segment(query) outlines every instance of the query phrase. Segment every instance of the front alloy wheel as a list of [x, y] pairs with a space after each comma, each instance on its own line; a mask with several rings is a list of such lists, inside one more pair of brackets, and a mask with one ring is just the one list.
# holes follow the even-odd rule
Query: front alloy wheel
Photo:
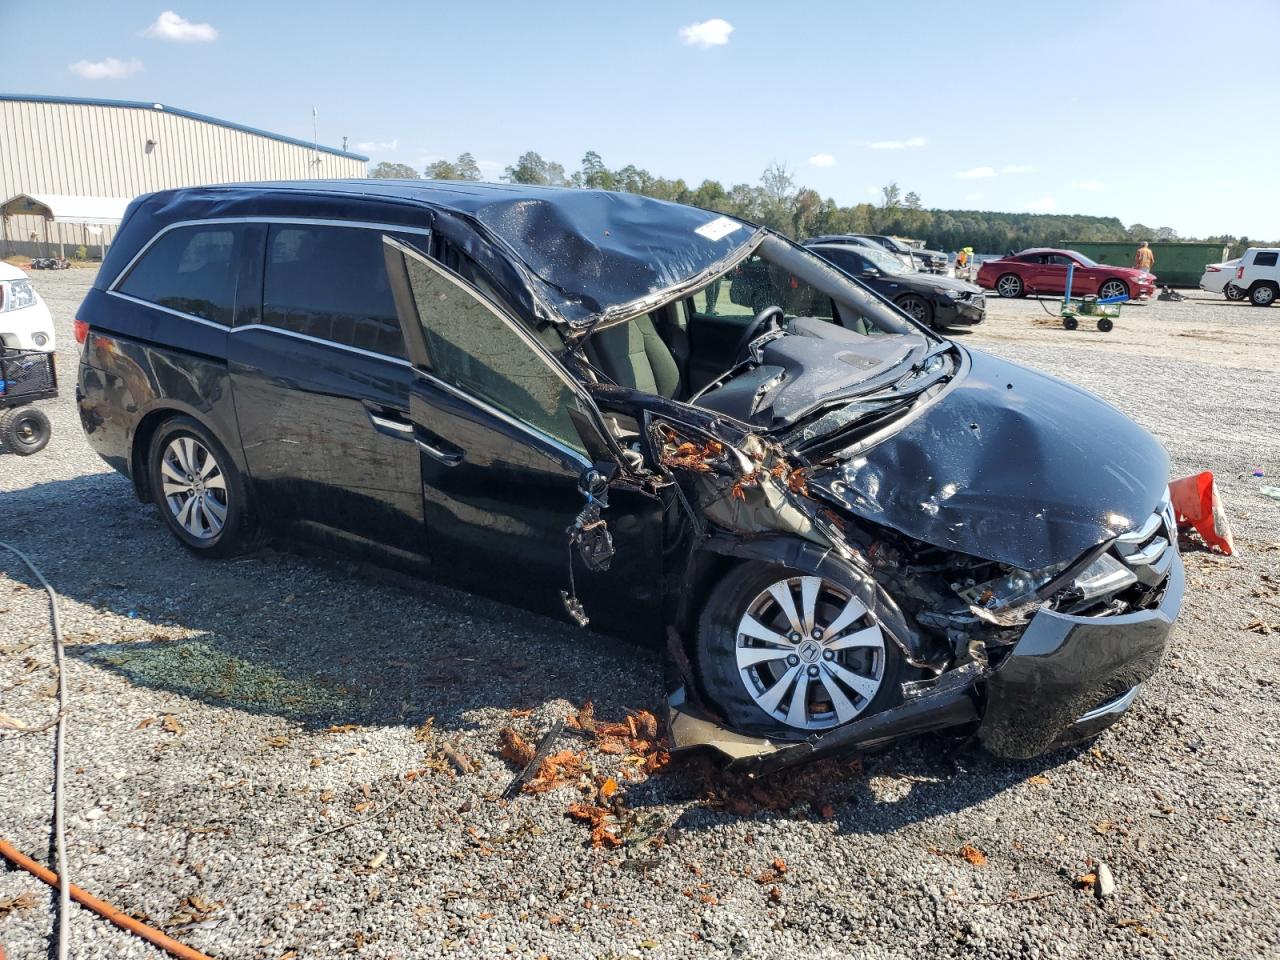
[[791, 739], [834, 728], [887, 708], [898, 700], [905, 661], [898, 646], [867, 605], [866, 585], [856, 589], [840, 570], [808, 574], [780, 566], [748, 562], [730, 571], [712, 590], [698, 623], [696, 658], [703, 690], [734, 728]]
[[739, 621], [735, 656], [742, 683], [757, 706], [765, 713], [794, 730], [824, 729], [851, 721], [864, 711], [880, 690], [885, 671], [885, 641], [880, 626], [869, 619], [866, 607], [846, 590], [815, 575], [778, 580], [757, 595]]
[[931, 326], [933, 317], [932, 305], [919, 295], [911, 294], [904, 296], [897, 301], [897, 305], [905, 312], [919, 323], [925, 326]]
[[1099, 299], [1106, 299], [1118, 296], [1123, 296], [1127, 299], [1129, 294], [1128, 287], [1123, 281], [1113, 279], [1105, 282], [1100, 288], [1098, 295]]
[[1223, 288], [1223, 292], [1226, 298], [1231, 301], [1242, 301], [1245, 297], [1244, 292], [1239, 288], [1228, 282]]

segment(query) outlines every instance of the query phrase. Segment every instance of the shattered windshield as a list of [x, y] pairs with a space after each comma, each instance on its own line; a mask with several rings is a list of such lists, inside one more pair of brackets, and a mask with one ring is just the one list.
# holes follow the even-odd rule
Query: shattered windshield
[[898, 259], [881, 250], [865, 248], [858, 251], [868, 262], [882, 273], [888, 275], [899, 275], [909, 272]]

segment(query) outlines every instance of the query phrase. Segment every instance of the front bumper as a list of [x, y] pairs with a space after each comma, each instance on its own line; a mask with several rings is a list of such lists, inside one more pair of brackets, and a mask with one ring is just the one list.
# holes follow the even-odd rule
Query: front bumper
[[1112, 617], [1071, 616], [1043, 610], [1036, 614], [1008, 657], [992, 670], [974, 662], [941, 675], [934, 686], [909, 697], [896, 707], [801, 741], [776, 741], [730, 730], [689, 695], [693, 685], [687, 669], [669, 675], [668, 724], [674, 750], [710, 748], [728, 759], [730, 768], [755, 776], [768, 775], [818, 758], [857, 752], [904, 736], [976, 724], [977, 737], [993, 754], [1022, 759], [1085, 740], [1114, 723], [1131, 705], [1141, 684], [1153, 674], [1164, 653], [1183, 600], [1185, 581], [1181, 558], [1173, 549], [1164, 594], [1156, 608]]
[[983, 322], [985, 318], [985, 296], [976, 296], [970, 300], [954, 300], [950, 301], [940, 298], [935, 309], [936, 320], [943, 325], [975, 325]]
[[1171, 563], [1163, 597], [1156, 608], [1110, 617], [1080, 617], [1041, 610], [1033, 619], [1006, 660], [986, 678], [983, 717], [977, 734], [990, 751], [1005, 757], [1026, 758], [1091, 737], [1116, 721], [1127, 709], [1138, 686], [1153, 674], [1163, 655], [1183, 600], [1186, 583], [1181, 558], [1171, 549]]

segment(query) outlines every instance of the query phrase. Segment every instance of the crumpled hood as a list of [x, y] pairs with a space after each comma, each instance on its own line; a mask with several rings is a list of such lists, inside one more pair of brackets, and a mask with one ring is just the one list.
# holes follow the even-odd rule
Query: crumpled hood
[[933, 545], [1028, 570], [1075, 560], [1088, 549], [1142, 523], [1154, 511], [1168, 487], [1168, 458], [1163, 448], [1150, 434], [1100, 398], [1054, 377], [972, 350], [969, 375], [902, 429], [834, 469], [817, 472], [810, 481], [841, 501], [853, 515]]

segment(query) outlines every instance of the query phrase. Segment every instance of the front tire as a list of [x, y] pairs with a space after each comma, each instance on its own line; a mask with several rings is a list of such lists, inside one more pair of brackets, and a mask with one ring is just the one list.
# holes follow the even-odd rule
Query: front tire
[[736, 567], [713, 588], [698, 622], [696, 657], [704, 690], [734, 728], [796, 740], [881, 711], [898, 702], [905, 661], [900, 649], [850, 585], [833, 572], [815, 576], [772, 564], [749, 562]]
[[899, 298], [895, 304], [919, 323], [927, 327], [932, 327], [934, 318], [934, 306], [924, 298], [916, 294], [908, 294]]
[[1129, 299], [1129, 289], [1127, 284], [1119, 280], [1113, 279], [1105, 282], [1100, 286], [1098, 293], [1098, 299], [1107, 299], [1112, 297], [1121, 296]]
[[1269, 307], [1274, 303], [1277, 297], [1277, 288], [1271, 284], [1265, 283], [1260, 283], [1254, 285], [1249, 292], [1249, 301], [1252, 306], [1261, 307]]
[[996, 291], [1000, 297], [1009, 299], [1021, 297], [1025, 292], [1025, 285], [1017, 274], [1007, 273], [998, 278], [996, 282]]
[[148, 461], [151, 490], [161, 517], [177, 539], [192, 552], [206, 557], [229, 557], [244, 552], [252, 544], [254, 525], [245, 483], [224, 445], [199, 422], [189, 417], [179, 416], [166, 421], [154, 432]]
[[51, 424], [43, 412], [33, 407], [22, 407], [3, 411], [0, 415], [0, 444], [16, 455], [21, 456], [28, 456], [43, 450], [48, 444], [51, 434]]

